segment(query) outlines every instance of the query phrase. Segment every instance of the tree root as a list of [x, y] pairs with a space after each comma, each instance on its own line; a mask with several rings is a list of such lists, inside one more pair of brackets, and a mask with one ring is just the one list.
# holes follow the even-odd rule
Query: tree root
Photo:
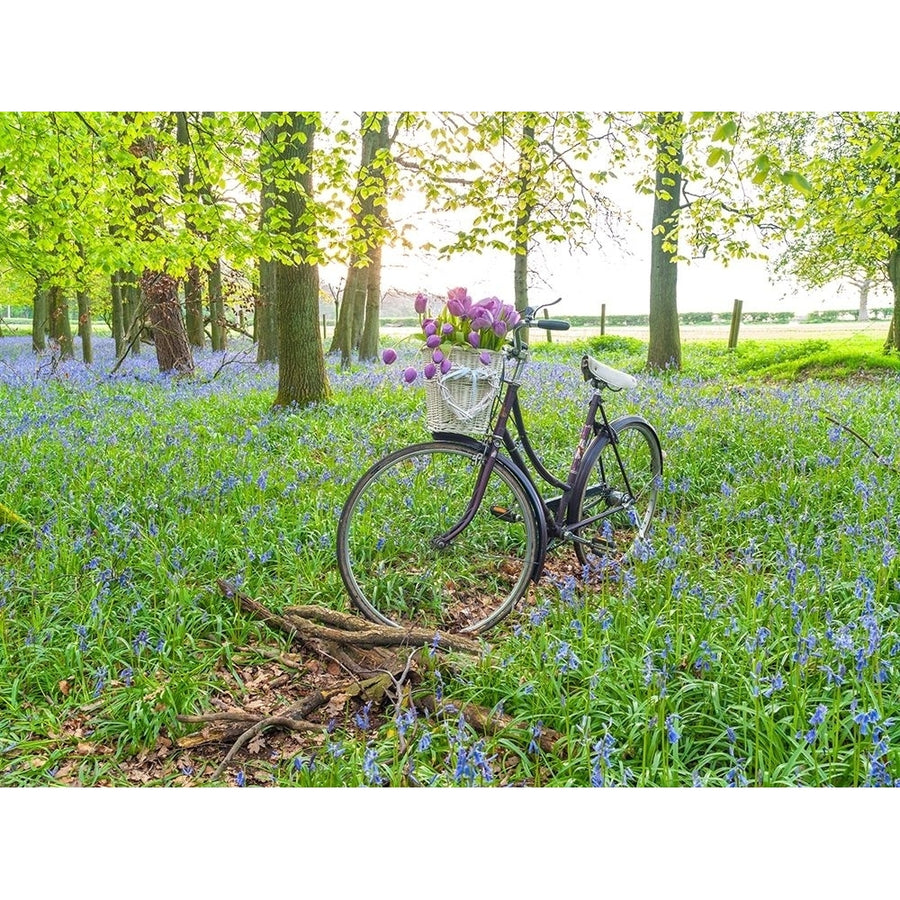
[[384, 648], [434, 645], [439, 648], [476, 654], [480, 653], [483, 645], [479, 641], [458, 635], [418, 628], [399, 628], [363, 623], [358, 617], [315, 606], [293, 607], [287, 609], [279, 616], [226, 581], [220, 579], [217, 583], [223, 593], [238, 600], [242, 608], [290, 635], [296, 635], [301, 642], [315, 641], [336, 642], [346, 646], [360, 648]]
[[[527, 731], [527, 726], [509, 716], [470, 703], [458, 710], [440, 702], [433, 694], [414, 689], [421, 680], [420, 668], [440, 666], [440, 656], [427, 647], [479, 655], [485, 646], [479, 641], [451, 634], [429, 632], [424, 629], [403, 629], [373, 625], [356, 617], [314, 605], [285, 608], [279, 615], [222, 579], [218, 584], [222, 593], [237, 600], [242, 609], [290, 636], [306, 653], [325, 661], [333, 680], [328, 687], [320, 687], [293, 704], [265, 715], [244, 708], [176, 717], [180, 723], [209, 726], [199, 732], [181, 737], [176, 744], [183, 749], [214, 743], [232, 743], [230, 748], [211, 778], [218, 779], [242, 748], [250, 744], [270, 727], [304, 733], [321, 734], [327, 727], [309, 718], [328, 703], [353, 700], [380, 705], [386, 701], [399, 706], [411, 704], [430, 716], [446, 715], [450, 709], [461, 714], [470, 727], [480, 735], [489, 736], [505, 731]], [[271, 648], [259, 648], [254, 652], [283, 666], [293, 674], [278, 677], [295, 679], [306, 668], [301, 655], [285, 654]], [[531, 740], [546, 753], [562, 754], [561, 735], [548, 729], [531, 732]], [[334, 680], [339, 671], [346, 677]]]

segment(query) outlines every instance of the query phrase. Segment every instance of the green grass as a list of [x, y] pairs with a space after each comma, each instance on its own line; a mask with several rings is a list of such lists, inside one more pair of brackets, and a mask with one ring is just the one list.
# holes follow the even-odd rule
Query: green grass
[[[525, 726], [483, 739], [461, 724], [451, 707], [433, 718], [372, 709], [368, 726], [352, 700], [321, 743], [239, 756], [225, 778], [282, 785], [429, 784], [856, 785], [900, 779], [897, 676], [898, 540], [896, 413], [900, 387], [879, 351], [856, 340], [839, 346], [746, 344], [733, 351], [687, 343], [684, 373], [642, 378], [636, 391], [610, 401], [613, 414], [639, 411], [657, 426], [665, 452], [664, 481], [652, 544], [624, 568], [610, 563], [569, 578], [572, 548], [560, 548], [553, 570], [516, 614], [492, 633], [481, 660], [453, 657], [422, 677], [450, 703], [501, 707]], [[346, 376], [331, 372], [335, 398], [326, 405], [274, 416], [272, 372], [231, 368], [213, 383], [85, 379], [75, 364], [58, 376], [0, 381], [0, 501], [37, 528], [37, 534], [0, 524], [0, 786], [51, 784], [63, 775], [82, 784], [126, 784], [136, 756], [160, 753], [167, 761], [150, 783], [183, 783], [182, 759], [167, 743], [192, 730], [175, 717], [210, 709], [214, 696], [246, 697], [239, 680], [256, 645], [287, 648], [286, 638], [242, 613], [214, 585], [222, 576], [273, 608], [313, 602], [349, 609], [333, 556], [337, 516], [351, 486], [371, 462], [390, 450], [425, 437], [422, 389], [395, 386], [396, 372], [358, 367]], [[541, 348], [525, 388], [529, 425], [555, 467], [562, 469], [586, 399], [577, 369], [578, 347]], [[605, 342], [595, 353], [609, 364], [640, 372], [646, 351], [632, 342]], [[564, 754], [544, 754], [531, 741], [540, 728], [562, 733]], [[882, 460], [830, 418], [845, 423], [879, 450]]]

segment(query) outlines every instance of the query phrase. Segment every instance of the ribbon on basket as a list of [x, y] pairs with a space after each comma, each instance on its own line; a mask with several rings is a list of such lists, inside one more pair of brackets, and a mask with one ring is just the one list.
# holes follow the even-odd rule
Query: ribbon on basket
[[[492, 403], [499, 388], [499, 373], [497, 369], [484, 367], [475, 369], [457, 364], [446, 374], [441, 376], [440, 387], [444, 401], [460, 420], [471, 422]], [[463, 386], [465, 379], [470, 379], [471, 390], [468, 403], [461, 405], [462, 399], [458, 390], [454, 393], [451, 389], [452, 384]], [[479, 382], [485, 383], [490, 387], [479, 400]]]

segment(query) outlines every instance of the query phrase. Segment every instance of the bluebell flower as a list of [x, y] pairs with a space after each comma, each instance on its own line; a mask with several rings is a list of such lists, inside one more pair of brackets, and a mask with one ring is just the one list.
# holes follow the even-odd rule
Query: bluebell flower
[[366, 780], [369, 784], [380, 785], [384, 783], [380, 767], [377, 761], [377, 752], [374, 747], [368, 746], [364, 754], [363, 767], [363, 772]]
[[370, 727], [369, 711], [370, 711], [372, 704], [371, 700], [355, 713], [354, 720], [358, 728], [366, 732]]
[[675, 715], [671, 714], [666, 717], [664, 724], [668, 741], [673, 745], [677, 743], [680, 738], [680, 735], [676, 729], [675, 726], [679, 718]]

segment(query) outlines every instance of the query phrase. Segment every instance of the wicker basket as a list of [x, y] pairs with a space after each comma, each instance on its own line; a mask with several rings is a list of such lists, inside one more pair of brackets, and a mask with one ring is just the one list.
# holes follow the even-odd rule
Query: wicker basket
[[[499, 391], [503, 375], [504, 353], [495, 351], [487, 351], [490, 361], [486, 364], [480, 360], [481, 351], [454, 345], [441, 350], [453, 365], [446, 375], [439, 373], [425, 382], [426, 394], [427, 427], [432, 432], [447, 432], [481, 436], [486, 431], [490, 418], [493, 402]], [[427, 362], [431, 360], [431, 350], [426, 350], [422, 352]]]

